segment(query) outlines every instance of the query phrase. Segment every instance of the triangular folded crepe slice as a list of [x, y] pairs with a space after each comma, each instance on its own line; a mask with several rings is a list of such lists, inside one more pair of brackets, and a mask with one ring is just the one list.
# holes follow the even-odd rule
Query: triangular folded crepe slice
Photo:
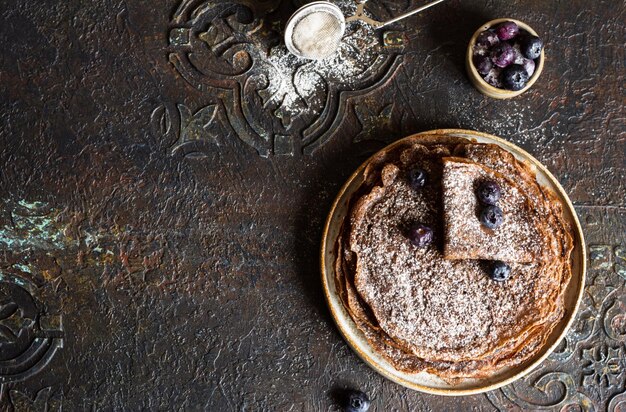
[[[462, 158], [449, 157], [443, 159], [444, 165], [442, 183], [444, 234], [444, 258], [453, 260], [462, 259], [499, 260], [507, 262], [526, 263], [541, 260], [543, 249], [543, 232], [547, 229], [533, 209], [525, 193], [511, 180], [490, 168], [478, 163]], [[504, 218], [503, 222], [497, 229], [490, 229], [481, 224], [479, 218], [482, 207], [476, 196], [476, 190], [480, 183], [487, 180], [496, 182], [502, 190], [502, 196], [498, 203], [503, 212]]]

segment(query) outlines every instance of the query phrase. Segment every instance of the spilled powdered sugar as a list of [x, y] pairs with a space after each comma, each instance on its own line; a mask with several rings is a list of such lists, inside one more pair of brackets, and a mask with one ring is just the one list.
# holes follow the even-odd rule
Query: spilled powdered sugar
[[[369, 25], [359, 22], [347, 24], [345, 34], [336, 53], [326, 59], [318, 60], [310, 60], [296, 57], [288, 51], [285, 45], [281, 44], [273, 48], [267, 61], [261, 63], [267, 65], [267, 88], [262, 91], [266, 105], [279, 104], [282, 109], [294, 114], [315, 103], [321, 103], [318, 99], [326, 99], [317, 92], [328, 88], [327, 83], [332, 83], [349, 89], [371, 65], [378, 55], [375, 51], [378, 50], [376, 34]], [[355, 12], [355, 2], [350, 0], [342, 0], [333, 3], [340, 8], [345, 15], [350, 16]]]

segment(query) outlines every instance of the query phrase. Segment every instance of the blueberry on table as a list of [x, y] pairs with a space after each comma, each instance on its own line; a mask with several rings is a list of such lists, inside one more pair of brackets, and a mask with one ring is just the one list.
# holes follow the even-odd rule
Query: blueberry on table
[[490, 58], [486, 56], [475, 56], [473, 60], [474, 65], [476, 69], [480, 74], [484, 76], [487, 75], [493, 66], [493, 65]]
[[494, 46], [491, 52], [491, 57], [494, 64], [499, 67], [503, 68], [509, 66], [515, 59], [515, 52], [511, 45], [507, 43], [501, 43], [495, 46]]
[[511, 90], [515, 91], [520, 90], [525, 87], [526, 84], [529, 79], [529, 75], [525, 68], [521, 65], [513, 64], [504, 69], [502, 76], [502, 81], [505, 88]]
[[345, 395], [344, 405], [342, 405], [345, 412], [367, 412], [370, 406], [370, 401], [367, 395], [361, 391], [355, 390], [349, 390]]
[[519, 32], [519, 28], [517, 24], [511, 21], [507, 21], [500, 24], [495, 28], [495, 32], [500, 40], [508, 40], [516, 37]]
[[501, 188], [496, 182], [492, 181], [483, 181], [478, 187], [476, 193], [478, 199], [482, 204], [487, 205], [496, 205], [497, 201], [501, 198]]
[[529, 35], [524, 37], [521, 42], [520, 47], [521, 52], [523, 53], [526, 58], [534, 60], [540, 56], [543, 49], [543, 44], [542, 40], [538, 37]]
[[480, 222], [486, 227], [490, 229], [496, 229], [502, 224], [503, 220], [503, 213], [501, 209], [497, 206], [493, 205], [487, 205], [482, 211], [480, 215]]
[[511, 274], [511, 267], [504, 262], [500, 261], [493, 261], [490, 268], [489, 274], [492, 280], [496, 281], [501, 282], [505, 281], [510, 278]]
[[407, 173], [407, 180], [410, 187], [417, 190], [425, 186], [427, 181], [427, 173], [425, 170], [418, 168], [412, 168]]
[[487, 30], [488, 31], [484, 31], [479, 34], [476, 40], [476, 44], [484, 46], [489, 47], [493, 46], [500, 42], [498, 37], [494, 32]]
[[420, 247], [424, 247], [428, 245], [432, 242], [433, 238], [433, 232], [431, 228], [425, 225], [421, 224], [417, 224], [408, 229], [408, 238], [411, 243], [415, 246]]

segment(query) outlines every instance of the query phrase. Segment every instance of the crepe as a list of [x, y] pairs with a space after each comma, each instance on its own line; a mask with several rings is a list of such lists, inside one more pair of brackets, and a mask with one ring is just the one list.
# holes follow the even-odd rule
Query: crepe
[[[445, 238], [444, 255], [446, 259], [472, 259], [499, 260], [509, 262], [528, 263], [542, 258], [542, 240], [547, 236], [545, 224], [541, 221], [526, 193], [512, 180], [488, 167], [464, 158], [443, 158], [444, 168], [442, 181], [443, 189], [444, 233]], [[495, 229], [486, 228], [479, 219], [480, 212], [483, 207], [477, 199], [476, 192], [480, 184], [487, 181], [494, 182], [501, 188], [502, 195], [497, 204], [503, 212], [503, 223]]]
[[[337, 284], [344, 306], [372, 346], [396, 368], [409, 373], [428, 371], [450, 382], [457, 379], [485, 377], [504, 367], [520, 364], [537, 353], [563, 315], [563, 294], [571, 275], [569, 260], [572, 244], [569, 227], [564, 222], [560, 206], [552, 193], [538, 185], [531, 171], [498, 146], [478, 144], [456, 138], [420, 137], [419, 143], [405, 143], [376, 155], [365, 168], [363, 184], [355, 193], [336, 245], [335, 271]], [[514, 276], [504, 283], [492, 281], [487, 274], [485, 262], [474, 258], [448, 259], [444, 255], [446, 221], [443, 204], [445, 188], [442, 184], [445, 162], [467, 166], [506, 181], [516, 192], [517, 206], [524, 205], [524, 221], [536, 230], [531, 256], [520, 258], [511, 246], [507, 256], [484, 255], [484, 257], [508, 257]], [[405, 228], [415, 223], [427, 224], [435, 232], [435, 241], [426, 248], [417, 248], [407, 241]], [[407, 170], [417, 166], [427, 171], [429, 179], [426, 186], [420, 190], [411, 189], [406, 180]]]

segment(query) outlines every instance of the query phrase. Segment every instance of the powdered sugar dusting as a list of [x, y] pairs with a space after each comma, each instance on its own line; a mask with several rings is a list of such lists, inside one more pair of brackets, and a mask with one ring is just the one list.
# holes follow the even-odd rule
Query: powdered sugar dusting
[[[265, 99], [265, 104], [279, 104], [283, 110], [294, 115], [314, 104], [319, 103], [318, 99], [323, 99], [318, 91], [328, 88], [328, 84], [333, 84], [343, 88], [349, 88], [360, 80], [360, 75], [366, 72], [378, 56], [379, 45], [374, 30], [365, 23], [356, 22], [349, 24], [336, 52], [329, 57], [321, 60], [311, 60], [299, 58], [290, 53], [284, 44], [273, 47], [266, 62], [261, 63], [268, 65], [267, 74], [267, 87], [263, 92]], [[355, 1], [342, 0], [334, 3], [342, 10], [345, 15], [352, 15], [356, 9]]]
[[474, 260], [451, 261], [444, 259], [438, 245], [434, 244], [422, 249], [412, 246], [402, 231], [407, 224], [420, 222], [431, 226], [440, 240], [444, 232], [440, 222], [441, 204], [441, 166], [434, 161], [420, 163], [432, 177], [430, 185], [422, 191], [416, 192], [407, 185], [403, 176], [406, 171], [399, 173], [398, 178], [383, 188], [382, 196], [376, 196], [366, 203], [367, 210], [362, 220], [354, 222], [351, 248], [357, 255], [359, 269], [355, 278], [355, 285], [358, 292], [371, 308], [382, 329], [412, 353], [425, 359], [437, 359], [455, 361], [479, 357], [510, 339], [517, 339], [520, 329], [540, 321], [542, 305], [547, 306], [548, 291], [541, 290], [544, 285], [536, 280], [543, 272], [540, 264], [513, 264], [514, 277], [510, 282], [500, 283], [492, 281], [486, 274], [481, 262]]
[[[447, 258], [456, 259], [479, 259], [526, 263], [531, 262], [541, 255], [542, 250], [541, 229], [525, 197], [513, 183], [476, 163], [461, 161], [446, 160], [443, 175], [443, 194], [445, 229], [445, 240], [444, 253]], [[494, 230], [485, 228], [479, 221], [480, 206], [476, 197], [476, 188], [481, 181], [494, 181], [502, 188], [502, 196], [498, 203], [503, 212], [504, 218], [502, 225]]]

